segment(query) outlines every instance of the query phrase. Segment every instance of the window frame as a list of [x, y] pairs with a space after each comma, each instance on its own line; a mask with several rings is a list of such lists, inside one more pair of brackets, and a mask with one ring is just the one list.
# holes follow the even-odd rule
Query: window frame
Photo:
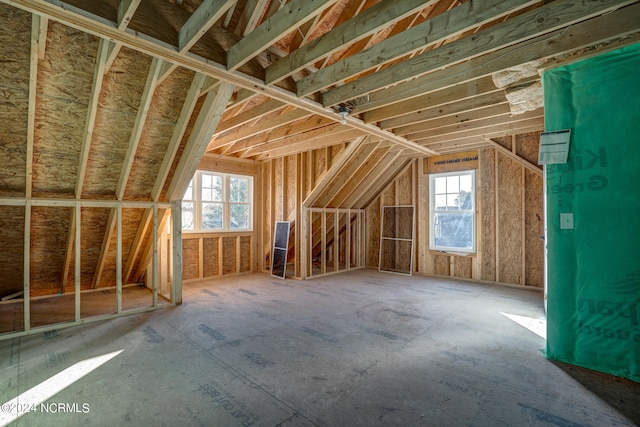
[[[253, 232], [254, 225], [253, 222], [254, 201], [253, 197], [254, 177], [251, 175], [245, 175], [202, 170], [197, 170], [189, 184], [192, 186], [192, 199], [185, 199], [183, 195], [182, 203], [193, 203], [194, 208], [193, 211], [194, 218], [193, 223], [193, 229], [185, 229], [183, 224], [182, 233], [242, 233]], [[210, 200], [203, 200], [202, 193], [202, 176], [205, 175], [222, 178], [222, 201]], [[218, 203], [222, 204], [222, 227], [213, 229], [203, 228], [203, 205], [209, 203]], [[230, 180], [233, 179], [246, 179], [248, 182], [248, 189], [247, 202], [238, 202], [230, 200]], [[231, 228], [231, 205], [239, 205], [248, 205], [248, 215], [247, 228]]]
[[[476, 173], [475, 169], [458, 171], [429, 174], [429, 250], [435, 251], [446, 252], [470, 254], [475, 254], [477, 249], [476, 202], [477, 195], [476, 188]], [[435, 185], [436, 178], [455, 176], [459, 176], [470, 175], [472, 183], [471, 196], [471, 208], [462, 210], [436, 210], [436, 205], [435, 200], [436, 196]], [[464, 248], [448, 246], [442, 246], [436, 245], [435, 219], [436, 214], [448, 216], [459, 215], [460, 212], [467, 213], [471, 216], [471, 248]], [[451, 193], [447, 192], [438, 194], [452, 195], [457, 193]]]

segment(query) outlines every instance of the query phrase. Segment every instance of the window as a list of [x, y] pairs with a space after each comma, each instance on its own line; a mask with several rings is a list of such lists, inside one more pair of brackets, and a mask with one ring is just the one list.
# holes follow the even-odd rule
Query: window
[[475, 252], [475, 171], [470, 171], [436, 174], [430, 175], [430, 249], [435, 250], [459, 252]]
[[185, 192], [182, 203], [182, 214], [183, 230], [200, 232], [217, 231], [252, 231], [252, 187], [253, 177], [201, 171], [197, 171]]

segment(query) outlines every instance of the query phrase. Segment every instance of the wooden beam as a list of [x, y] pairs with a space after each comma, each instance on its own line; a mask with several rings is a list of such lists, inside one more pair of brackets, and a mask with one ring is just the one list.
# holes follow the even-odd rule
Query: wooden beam
[[227, 120], [221, 121], [216, 131], [218, 133], [234, 129], [241, 127], [262, 117], [286, 106], [286, 104], [277, 100], [269, 100], [255, 107]]
[[502, 134], [509, 135], [521, 128], [535, 128], [541, 131], [544, 129], [544, 117], [540, 116], [523, 120], [515, 118], [511, 121], [487, 127], [465, 129], [450, 133], [446, 135], [432, 135], [413, 139], [424, 145], [474, 137], [478, 137], [482, 138], [485, 135], [489, 135]]
[[[99, 43], [90, 98], [85, 123], [85, 128], [81, 148], [75, 188], [75, 197], [78, 201], [82, 196], [82, 191], [90, 149], [98, 104], [104, 78], [107, 55], [109, 50], [110, 42], [102, 38]], [[72, 251], [74, 240], [75, 228], [81, 226], [81, 218], [78, 218], [75, 209], [74, 211], [68, 232], [68, 237], [66, 245], [65, 258], [61, 283], [61, 289], [63, 292], [69, 272], [71, 261], [74, 256], [74, 251]]]
[[172, 133], [167, 149], [164, 156], [153, 188], [151, 192], [151, 197], [153, 201], [158, 201], [160, 197], [179, 147], [186, 130], [187, 125], [196, 105], [197, 101], [206, 78], [204, 75], [197, 73], [194, 77], [175, 126]]
[[373, 153], [377, 147], [379, 143], [370, 143], [360, 147], [358, 151], [351, 156], [348, 162], [345, 163], [338, 173], [328, 174], [329, 182], [325, 187], [317, 199], [315, 203], [317, 206], [325, 208], [329, 207], [333, 208], [337, 208], [340, 206], [329, 206], [329, 203], [343, 188], [349, 182], [353, 175], [358, 169]]
[[[179, 53], [176, 48], [144, 34], [118, 30], [113, 23], [58, 0], [53, 4], [45, 0], [0, 0], [13, 6], [53, 18], [66, 25], [101, 37], [110, 39], [147, 54], [180, 64], [180, 66], [235, 84], [243, 88], [261, 92], [266, 95], [314, 113], [339, 120], [338, 114], [307, 98], [299, 98], [289, 91], [265, 84], [261, 81], [239, 72], [229, 72], [220, 65], [196, 55]], [[637, 4], [597, 18], [589, 22], [588, 29], [590, 38], [588, 43], [579, 44], [579, 46], [586, 46], [606, 40], [634, 33], [638, 28], [638, 22], [632, 17], [637, 16]], [[383, 139], [419, 154], [432, 155], [437, 153], [410, 141], [350, 116], [346, 123], [353, 128], [360, 129], [372, 136]], [[579, 27], [582, 32], [587, 29], [579, 23], [570, 28], [563, 30], [564, 37], [558, 32], [552, 46], [564, 48], [561, 52], [576, 49], [568, 40], [576, 35], [575, 29]], [[544, 53], [550, 52], [549, 46], [536, 46]], [[637, 37], [629, 37], [624, 43], [630, 43], [637, 41]]]
[[411, 159], [408, 159], [403, 156], [403, 150], [400, 150], [394, 160], [384, 172], [375, 176], [372, 180], [366, 191], [358, 191], [358, 197], [352, 202], [348, 204], [356, 208], [366, 208], [372, 201], [389, 183], [398, 173], [410, 163]]
[[437, 118], [458, 114], [469, 111], [497, 105], [504, 103], [508, 103], [503, 90], [500, 90], [471, 98], [453, 102], [448, 104], [432, 107], [413, 113], [397, 117], [380, 122], [379, 126], [384, 129], [389, 129], [402, 127]]
[[165, 62], [163, 65], [158, 77], [158, 81], [157, 83], [158, 85], [165, 81], [174, 70], [178, 68], [178, 65], [174, 63]]
[[181, 199], [188, 184], [196, 170], [198, 165], [230, 99], [235, 86], [229, 83], [222, 83], [207, 94], [188, 141], [180, 159], [172, 180], [168, 190], [168, 199], [171, 201]]
[[200, 6], [180, 29], [178, 35], [178, 51], [182, 53], [187, 52], [234, 4], [238, 0], [204, 0]]
[[527, 120], [538, 119], [542, 122], [544, 117], [543, 108], [515, 115], [502, 115], [473, 121], [469, 121], [433, 129], [428, 129], [411, 135], [411, 138], [417, 141], [429, 138], [438, 138], [441, 140], [445, 140], [452, 136], [454, 137], [459, 134], [465, 132], [470, 132], [489, 131], [494, 130], [503, 125], [515, 124]]
[[105, 69], [106, 62], [110, 45], [109, 40], [101, 39], [99, 45], [94, 72], [92, 87], [85, 123], [78, 170], [75, 189], [75, 195], [76, 199], [80, 199], [82, 194], [83, 186], [90, 149], [93, 133], [99, 99], [104, 79]]
[[320, 181], [316, 185], [313, 189], [302, 202], [301, 207], [306, 208], [313, 207], [317, 199], [329, 184], [331, 177], [337, 174], [344, 165], [358, 150], [367, 138], [359, 138], [350, 143], [341, 153], [339, 157], [333, 161], [330, 168]]
[[[265, 117], [257, 123], [252, 124], [252, 126], [245, 126], [233, 131], [222, 134], [218, 133], [209, 145], [207, 151], [218, 149], [226, 146], [230, 146], [225, 151], [225, 153], [231, 153], [243, 148], [234, 149], [234, 147], [240, 147], [247, 148], [252, 145], [263, 142], [263, 134], [267, 133], [270, 135], [271, 131], [287, 127], [285, 125], [296, 122], [311, 116], [311, 114], [305, 110], [296, 109], [286, 112], [277, 112], [277, 114], [271, 114]], [[333, 120], [322, 118], [328, 123], [333, 122]], [[251, 141], [256, 140], [252, 143], [243, 141]]]
[[118, 29], [124, 29], [127, 27], [136, 11], [141, 1], [142, 0], [122, 0], [119, 5], [117, 18], [118, 20]]
[[274, 43], [286, 35], [292, 30], [334, 4], [338, 0], [293, 0], [266, 20], [252, 32], [246, 36], [228, 50], [227, 55], [227, 70], [235, 70]]
[[106, 39], [102, 39], [108, 47], [108, 51], [107, 56], [105, 63], [104, 71], [105, 75], [111, 68], [115, 60], [123, 45], [124, 44], [111, 42]]
[[23, 304], [23, 327], [24, 331], [29, 331], [31, 328], [30, 302], [31, 266], [30, 256], [31, 250], [31, 203], [27, 198], [24, 211], [25, 213], [24, 231], [23, 262], [23, 291], [24, 295]]
[[96, 289], [100, 282], [106, 261], [107, 252], [113, 235], [114, 229], [116, 225], [116, 208], [111, 208], [109, 217], [107, 221], [107, 226], [104, 233], [101, 247], [95, 272], [93, 278], [93, 283], [92, 288]]
[[[548, 4], [517, 16], [479, 32], [472, 37], [466, 37], [448, 44], [446, 49], [449, 54], [445, 55], [438, 49], [416, 56], [403, 62], [329, 91], [323, 95], [323, 102], [325, 106], [337, 104], [385, 87], [415, 78], [444, 67], [505, 48], [527, 40], [571, 25], [605, 13], [613, 11], [634, 1], [606, 0], [586, 3], [579, 0], [563, 0]], [[314, 79], [320, 79], [323, 84], [328, 80], [337, 81], [336, 75], [329, 78], [315, 75]], [[319, 89], [315, 85], [311, 91], [303, 90], [302, 94], [307, 94]], [[301, 94], [300, 85], [297, 92]]]
[[[309, 141], [305, 141], [291, 144], [285, 144], [281, 147], [276, 149], [271, 149], [256, 157], [257, 160], [263, 160], [287, 156], [320, 148], [327, 148], [343, 142], [349, 142], [364, 135], [360, 131], [351, 129], [343, 132], [327, 135], [320, 136]], [[242, 156], [250, 157], [255, 154], [246, 153]]]
[[128, 257], [124, 266], [123, 275], [123, 279], [126, 283], [130, 280], [134, 265], [139, 253], [144, 238], [147, 232], [149, 226], [153, 218], [153, 208], [146, 208], [144, 211], [131, 247]]
[[385, 146], [383, 147], [376, 147], [375, 151], [360, 165], [354, 173], [350, 175], [348, 186], [343, 186], [327, 204], [335, 207], [348, 208], [352, 208], [344, 202], [364, 183], [367, 178], [372, 179], [372, 172], [377, 165], [382, 161], [390, 150], [390, 146]]
[[543, 170], [520, 156], [507, 149], [490, 138], [482, 138], [498, 151], [516, 162], [537, 175], [541, 177], [543, 176]]
[[504, 90], [497, 88], [491, 76], [485, 76], [479, 79], [457, 85], [453, 87], [437, 91], [421, 96], [410, 99], [406, 101], [370, 111], [365, 111], [365, 106], [356, 106], [352, 109], [351, 114], [357, 114], [364, 111], [363, 116], [363, 120], [367, 123], [374, 123], [417, 112], [440, 105], [445, 105], [454, 102], [477, 97], [481, 95]]
[[[631, 17], [640, 13], [640, 5], [636, 4], [571, 26], [530, 39], [524, 44], [520, 44], [499, 50], [426, 75], [407, 82], [401, 83], [382, 91], [370, 93], [368, 96], [369, 100], [361, 106], [362, 110], [369, 110], [400, 102], [453, 86], [533, 61], [541, 60], [572, 52], [578, 49], [595, 45], [617, 38], [625, 37], [624, 42], [611, 44], [613, 49], [640, 39], [637, 35], [640, 27]], [[609, 49], [608, 45], [596, 50], [600, 53]]]
[[267, 84], [271, 84], [299, 71], [311, 64], [344, 48], [345, 44], [352, 43], [373, 34], [377, 31], [414, 13], [425, 8], [435, 0], [398, 0], [391, 2], [380, 2], [374, 5], [340, 25], [336, 26], [328, 32], [311, 43], [293, 51], [265, 69], [265, 80]]
[[[431, 47], [471, 29], [528, 6], [537, 3], [537, 0], [481, 0], [465, 3], [438, 15], [409, 29], [378, 43], [360, 52], [324, 68], [298, 82], [298, 96], [305, 96], [341, 82], [384, 64], [412, 54], [427, 47]], [[334, 105], [329, 97], [324, 101], [324, 105]]]
[[41, 16], [34, 14], [32, 16], [31, 43], [30, 58], [29, 84], [28, 107], [28, 117], [26, 157], [26, 172], [25, 195], [28, 199], [32, 194], [33, 168], [33, 153], [35, 134], [35, 122], [38, 74], [38, 68], [39, 60], [44, 58], [44, 54], [46, 46], [48, 19], [39, 17]]
[[[334, 123], [329, 119], [317, 116], [313, 116], [303, 120], [299, 121], [288, 126], [280, 126], [266, 133], [255, 135], [251, 137], [240, 140], [228, 146], [223, 152], [227, 155], [245, 150], [265, 144], [272, 143], [279, 140], [313, 130]], [[301, 110], [294, 110], [299, 113]]]
[[467, 122], [471, 122], [488, 118], [506, 115], [512, 115], [509, 103], [505, 102], [500, 104], [492, 105], [488, 107], [476, 109], [471, 111], [465, 111], [455, 114], [416, 123], [394, 129], [394, 132], [405, 137], [410, 137], [410, 135], [427, 130], [439, 128]]
[[162, 60], [154, 58], [151, 64], [143, 91], [136, 118], [131, 134], [127, 151], [120, 174], [119, 180], [116, 191], [116, 198], [121, 201], [125, 192], [129, 176], [131, 171], [142, 132], [157, 83], [157, 79], [162, 65]]
[[269, 0], [249, 0], [245, 7], [243, 16], [246, 23], [244, 28], [242, 31], [242, 35], [245, 36], [252, 32], [258, 25], [259, 20], [265, 7], [269, 2]]
[[74, 250], [72, 250], [74, 246], [75, 236], [75, 231], [77, 226], [80, 222], [81, 218], [77, 218], [76, 209], [74, 209], [72, 213], [70, 224], [68, 229], [65, 250], [65, 260], [63, 265], [63, 269], [60, 286], [60, 293], [64, 293], [64, 290], [69, 273], [70, 269], [71, 261], [74, 256]]
[[329, 125], [315, 128], [312, 130], [306, 132], [288, 136], [288, 137], [279, 139], [275, 141], [251, 147], [248, 151], [244, 153], [243, 158], [265, 153], [272, 150], [282, 148], [294, 144], [305, 144], [310, 148], [315, 148], [314, 143], [319, 139], [325, 138], [330, 135], [335, 136], [335, 140], [334, 145], [341, 141], [339, 135], [347, 133], [351, 134], [354, 130], [338, 123], [334, 123]]

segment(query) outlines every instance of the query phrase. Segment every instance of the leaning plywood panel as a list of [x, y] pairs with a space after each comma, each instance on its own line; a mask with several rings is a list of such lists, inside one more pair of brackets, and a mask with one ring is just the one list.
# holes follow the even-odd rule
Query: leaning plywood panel
[[498, 153], [498, 187], [497, 191], [498, 223], [498, 281], [508, 283], [523, 284], [522, 270], [523, 262], [523, 208], [523, 193], [524, 183], [522, 177], [522, 167], [508, 157]]
[[38, 76], [33, 155], [33, 195], [40, 197], [74, 197], [84, 131], [94, 72], [98, 43], [98, 38], [53, 21], [49, 23], [44, 59], [38, 62]]
[[0, 196], [24, 196], [25, 192], [26, 172], [26, 155], [29, 101], [30, 36], [31, 32], [31, 14], [4, 4], [0, 4], [0, 71], [0, 115], [2, 121], [0, 136]]
[[83, 198], [90, 198], [111, 199], [115, 198], [116, 190], [127, 151], [131, 134], [136, 118], [151, 61], [150, 57], [127, 48], [122, 48], [109, 71], [105, 76], [96, 114], [94, 133], [90, 148], [82, 194]]
[[161, 84], [155, 90], [132, 166], [124, 196], [125, 200], [149, 200], [160, 168], [187, 94], [193, 78], [193, 72], [180, 68], [174, 72]]
[[0, 246], [0, 279], [0, 298], [10, 295], [23, 289], [23, 265], [24, 244], [25, 208], [21, 206], [0, 206], [0, 240], [2, 243]]
[[59, 293], [61, 289], [66, 250], [67, 234], [70, 228], [72, 217], [72, 208], [64, 207], [55, 207], [33, 206], [31, 210], [30, 273], [30, 287], [32, 296], [55, 294]]
[[496, 204], [495, 200], [496, 194], [495, 188], [496, 182], [496, 150], [492, 148], [479, 150], [479, 161], [480, 163], [478, 173], [479, 189], [478, 193], [480, 214], [479, 219], [480, 226], [479, 242], [478, 248], [481, 257], [480, 274], [480, 280], [496, 281]]

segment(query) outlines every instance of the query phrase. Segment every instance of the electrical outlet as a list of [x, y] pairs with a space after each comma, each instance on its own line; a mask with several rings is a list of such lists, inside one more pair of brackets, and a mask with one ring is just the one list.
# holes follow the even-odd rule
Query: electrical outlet
[[560, 213], [560, 228], [563, 229], [574, 229], [574, 217], [573, 213]]

